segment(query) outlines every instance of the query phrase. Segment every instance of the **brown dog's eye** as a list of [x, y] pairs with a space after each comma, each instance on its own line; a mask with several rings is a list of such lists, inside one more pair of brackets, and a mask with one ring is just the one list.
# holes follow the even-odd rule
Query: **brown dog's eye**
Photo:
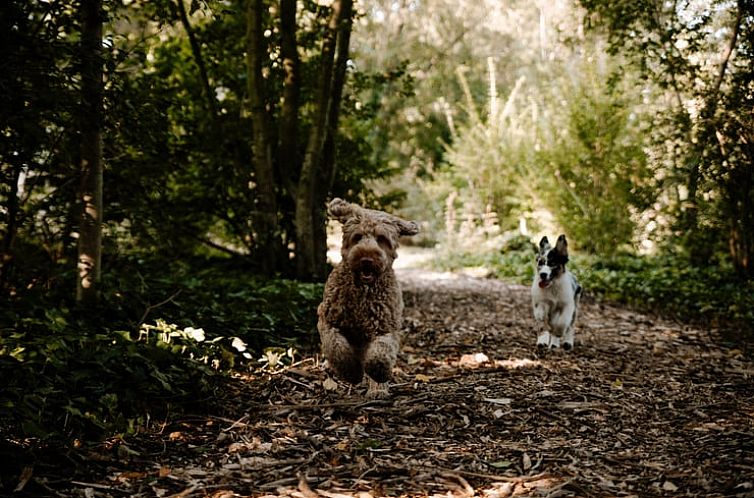
[[363, 237], [363, 235], [359, 233], [357, 233], [353, 235], [352, 234], [351, 241], [353, 244], [357, 244]]
[[378, 244], [383, 246], [390, 247], [391, 247], [391, 245], [390, 241], [387, 236], [382, 235], [378, 235], [377, 240]]

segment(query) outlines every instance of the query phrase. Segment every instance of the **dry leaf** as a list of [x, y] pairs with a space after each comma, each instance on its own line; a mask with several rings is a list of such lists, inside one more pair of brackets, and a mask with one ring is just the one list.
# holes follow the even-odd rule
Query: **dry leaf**
[[524, 452], [522, 458], [522, 462], [523, 468], [526, 472], [527, 471], [532, 468], [532, 463], [528, 453]]
[[490, 403], [502, 405], [507, 405], [511, 404], [512, 400], [511, 398], [484, 398], [484, 401], [486, 401]]
[[678, 487], [670, 481], [665, 481], [662, 486], [662, 490], [673, 492], [678, 490]]
[[28, 466], [24, 467], [20, 475], [18, 484], [14, 490], [14, 492], [19, 492], [23, 490], [23, 489], [31, 478], [33, 474], [33, 466]]
[[433, 378], [433, 377], [422, 374], [418, 374], [415, 376], [415, 380], [419, 382], [426, 383], [430, 382]]
[[328, 377], [322, 384], [323, 388], [328, 391], [332, 391], [337, 390], [338, 385], [337, 382], [332, 379], [332, 378]]
[[462, 355], [459, 361], [459, 366], [466, 367], [477, 367], [484, 363], [486, 363], [490, 361], [489, 357], [483, 353], [477, 353], [473, 354], [466, 354]]

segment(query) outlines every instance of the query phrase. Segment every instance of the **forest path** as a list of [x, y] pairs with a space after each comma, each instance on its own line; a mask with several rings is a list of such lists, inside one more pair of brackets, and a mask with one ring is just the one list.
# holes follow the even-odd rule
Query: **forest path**
[[490, 280], [403, 267], [397, 268], [405, 299], [405, 342], [388, 400], [366, 400], [364, 386], [353, 388], [331, 382], [314, 357], [278, 373], [262, 374], [233, 383], [232, 403], [222, 416], [187, 418], [171, 422], [140, 454], [128, 463], [108, 465], [108, 478], [79, 483], [79, 496], [155, 496], [227, 498], [245, 496], [339, 497], [344, 496], [495, 496], [754, 496], [754, 363], [737, 349], [722, 345], [712, 332], [588, 301], [582, 305], [575, 351], [537, 354], [531, 320], [528, 287]]

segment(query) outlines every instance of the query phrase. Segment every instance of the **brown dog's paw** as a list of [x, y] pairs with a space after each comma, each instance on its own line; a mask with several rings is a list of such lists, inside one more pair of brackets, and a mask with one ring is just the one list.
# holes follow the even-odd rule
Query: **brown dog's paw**
[[368, 376], [375, 381], [379, 383], [384, 383], [390, 380], [392, 372], [392, 366], [387, 362], [374, 359], [366, 363], [365, 370]]
[[390, 396], [388, 384], [386, 383], [378, 383], [370, 378], [368, 381], [368, 389], [366, 395], [367, 399], [385, 399]]

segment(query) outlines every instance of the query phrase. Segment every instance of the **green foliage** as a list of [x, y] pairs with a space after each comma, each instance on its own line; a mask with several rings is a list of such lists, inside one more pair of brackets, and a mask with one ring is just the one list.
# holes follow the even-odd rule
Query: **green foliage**
[[216, 390], [221, 377], [233, 371], [273, 370], [293, 361], [296, 349], [309, 350], [315, 342], [316, 306], [321, 298], [322, 286], [288, 281], [265, 281], [245, 274], [243, 264], [236, 261], [195, 260], [191, 263], [177, 262], [169, 268], [164, 262], [144, 259], [129, 259], [109, 263], [115, 271], [106, 281], [102, 308], [79, 311], [57, 288], [50, 292], [34, 288], [14, 297], [10, 307], [0, 310], [0, 321], [7, 325], [0, 329], [0, 375], [6, 385], [0, 397], [0, 431], [22, 436], [40, 438], [100, 437], [111, 433], [141, 430], [153, 420], [190, 409], [197, 403], [211, 403], [223, 397]]
[[582, 270], [578, 271], [586, 288], [595, 295], [613, 301], [622, 302], [675, 316], [683, 320], [697, 319], [725, 325], [736, 324], [750, 328], [754, 320], [754, 282], [740, 280], [731, 265], [725, 263], [699, 267], [691, 266], [682, 258], [670, 256], [644, 257], [629, 255], [621, 255], [603, 259], [595, 257], [574, 258], [574, 265]]
[[646, 90], [654, 89], [657, 104], [652, 131], [658, 157], [670, 186], [664, 194], [670, 198], [667, 210], [674, 218], [675, 235], [695, 262], [702, 262], [725, 250], [739, 275], [750, 279], [754, 274], [754, 237], [750, 228], [754, 222], [751, 200], [754, 195], [754, 156], [751, 145], [751, 85], [754, 63], [754, 3], [746, 1], [733, 2], [719, 1], [686, 3], [580, 0], [580, 4], [588, 10], [588, 26], [606, 33], [610, 52], [625, 54], [645, 80]]
[[[437, 195], [449, 197], [456, 195], [464, 203], [488, 204], [497, 215], [502, 229], [512, 229], [523, 219], [531, 222], [534, 231], [554, 229], [572, 234], [586, 251], [600, 253], [619, 247], [633, 247], [641, 229], [637, 215], [651, 206], [658, 193], [653, 171], [648, 167], [641, 127], [638, 100], [624, 82], [607, 83], [608, 72], [600, 67], [615, 64], [610, 60], [596, 61], [597, 57], [583, 56], [571, 60], [569, 69], [552, 64], [547, 85], [527, 84], [522, 77], [504, 99], [490, 97], [486, 114], [476, 111], [473, 102], [466, 102], [471, 115], [466, 124], [460, 125], [452, 143], [447, 147], [445, 172], [436, 178], [445, 188], [436, 188]], [[490, 82], [492, 96], [494, 77], [491, 73]]]
[[[721, 262], [705, 266], [690, 266], [684, 257], [667, 255], [653, 257], [616, 253], [604, 255], [572, 254], [569, 268], [579, 280], [588, 298], [596, 298], [606, 302], [623, 303], [644, 311], [656, 312], [685, 321], [699, 321], [737, 330], [740, 339], [752, 338], [754, 318], [754, 282], [740, 280], [731, 265]], [[490, 276], [526, 285], [530, 285], [534, 275], [534, 265], [536, 250], [534, 243], [523, 237], [515, 237], [513, 242], [496, 251], [454, 252], [443, 253], [432, 265], [443, 270], [457, 270], [470, 267], [483, 267]]]
[[637, 99], [631, 100], [631, 90], [623, 87], [620, 92], [608, 86], [601, 75], [589, 73], [590, 68], [584, 64], [581, 69], [582, 79], [572, 86], [564, 82], [559, 90], [567, 101], [561, 117], [555, 116], [556, 106], [552, 107], [553, 118], [545, 132], [548, 136], [537, 159], [545, 166], [545, 174], [536, 182], [541, 201], [554, 215], [558, 224], [580, 244], [582, 250], [597, 254], [633, 247], [641, 226], [635, 216], [651, 206], [658, 192], [653, 172], [648, 166], [639, 121]]

